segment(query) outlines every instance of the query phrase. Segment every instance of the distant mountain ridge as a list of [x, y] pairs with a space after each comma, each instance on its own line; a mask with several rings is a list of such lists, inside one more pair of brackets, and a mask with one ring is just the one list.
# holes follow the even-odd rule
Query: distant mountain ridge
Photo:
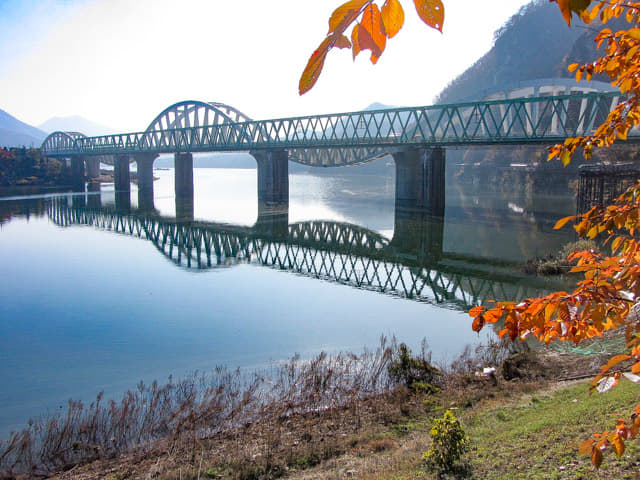
[[40, 129], [48, 133], [51, 133], [55, 131], [70, 131], [79, 132], [89, 136], [96, 136], [116, 134], [122, 132], [117, 130], [89, 120], [77, 115], [72, 116], [62, 117], [54, 117], [39, 125]]
[[38, 147], [47, 135], [44, 131], [40, 130], [17, 119], [4, 110], [0, 109], [0, 146], [15, 147], [28, 146], [33, 146]]
[[[434, 103], [453, 103], [477, 98], [479, 92], [495, 90], [505, 86], [529, 80], [545, 78], [568, 78], [574, 76], [567, 71], [567, 66], [572, 62], [583, 63], [592, 61], [599, 56], [593, 39], [600, 29], [595, 22], [587, 29], [575, 25], [569, 28], [558, 11], [557, 5], [546, 0], [536, 0], [523, 7], [498, 30], [494, 34], [494, 46], [463, 73], [453, 80], [449, 84], [436, 98]], [[606, 25], [614, 31], [627, 23], [622, 19], [614, 19]], [[593, 77], [598, 80], [608, 80]]]

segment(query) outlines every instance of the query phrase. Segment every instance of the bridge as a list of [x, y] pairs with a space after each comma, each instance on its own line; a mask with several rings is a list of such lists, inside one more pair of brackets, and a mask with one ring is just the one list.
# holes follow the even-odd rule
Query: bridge
[[[442, 242], [403, 244], [396, 234], [390, 239], [363, 227], [346, 223], [322, 221], [303, 222], [286, 225], [284, 231], [269, 234], [257, 224], [250, 228], [209, 222], [184, 222], [174, 218], [163, 218], [145, 211], [125, 212], [84, 204], [80, 197], [74, 195], [72, 202], [66, 197], [55, 197], [47, 206], [48, 217], [59, 227], [83, 225], [147, 240], [164, 256], [180, 268], [204, 271], [248, 263], [272, 268], [353, 287], [461, 310], [465, 310], [492, 299], [512, 300], [534, 296], [541, 292], [565, 287], [538, 278], [525, 276], [513, 268], [487, 269], [487, 260], [466, 258], [442, 252]], [[427, 222], [413, 225], [414, 237], [433, 238], [442, 232], [441, 225]], [[435, 229], [436, 234], [414, 234]], [[99, 196], [92, 195], [94, 203], [99, 203]]]
[[[288, 202], [288, 161], [319, 167], [349, 166], [367, 162], [384, 155], [392, 155], [396, 165], [396, 203], [411, 208], [423, 209], [436, 216], [443, 214], [445, 154], [444, 148], [455, 146], [535, 144], [550, 144], [563, 141], [567, 137], [592, 133], [623, 97], [609, 85], [599, 82], [578, 84], [569, 79], [545, 79], [486, 95], [484, 100], [445, 105], [365, 111], [255, 121], [239, 110], [225, 104], [196, 101], [179, 102], [160, 112], [143, 132], [90, 137], [78, 132], [54, 132], [46, 138], [41, 147], [43, 156], [70, 159], [75, 176], [80, 180], [95, 177], [99, 172], [99, 159], [104, 156], [113, 156], [115, 187], [117, 191], [130, 191], [129, 163], [136, 161], [139, 191], [148, 198], [153, 198], [153, 161], [161, 154], [174, 153], [176, 197], [193, 198], [193, 153], [243, 151], [249, 152], [257, 160], [259, 204], [282, 204]], [[628, 141], [640, 140], [640, 132], [633, 130]]]

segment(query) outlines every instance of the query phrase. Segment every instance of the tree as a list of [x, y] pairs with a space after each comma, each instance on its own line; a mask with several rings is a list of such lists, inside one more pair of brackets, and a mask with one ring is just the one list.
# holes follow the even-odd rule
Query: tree
[[[625, 328], [627, 353], [611, 357], [591, 385], [591, 391], [605, 392], [614, 387], [622, 377], [636, 383], [640, 382], [640, 239], [640, 181], [607, 207], [598, 206], [583, 214], [559, 220], [555, 228], [561, 228], [572, 220], [579, 235], [593, 238], [604, 233], [612, 255], [606, 257], [591, 251], [574, 252], [568, 259], [578, 262], [571, 272], [580, 272], [585, 276], [573, 292], [555, 292], [541, 298], [527, 299], [521, 302], [498, 302], [491, 309], [480, 305], [469, 312], [473, 320], [472, 328], [479, 332], [485, 325], [505, 321], [499, 336], [509, 335], [512, 340], [523, 340], [532, 336], [546, 343], [554, 341], [569, 341], [577, 344], [584, 340], [600, 336], [606, 331]], [[610, 19], [624, 17], [631, 28], [614, 32], [604, 27], [595, 39], [599, 48], [604, 47], [604, 56], [584, 65], [573, 64], [568, 67], [578, 80], [590, 80], [594, 74], [606, 74], [625, 96], [592, 135], [567, 139], [564, 143], [549, 148], [548, 160], [559, 159], [566, 167], [577, 149], [583, 149], [586, 159], [590, 158], [594, 147], [608, 147], [618, 139], [625, 140], [630, 129], [640, 125], [640, 1], [624, 0], [549, 0], [556, 2], [565, 21], [570, 27], [574, 16], [585, 23], [599, 22], [604, 26]], [[385, 49], [387, 39], [396, 35], [404, 24], [404, 11], [399, 0], [386, 0], [380, 9], [374, 0], [351, 0], [338, 7], [330, 17], [328, 35], [311, 56], [300, 80], [299, 92], [303, 94], [312, 88], [321, 72], [328, 52], [334, 48], [351, 48], [354, 57], [364, 50], [371, 50], [371, 61], [375, 64]], [[636, 437], [640, 431], [640, 402], [627, 419], [619, 419], [611, 431], [594, 434], [593, 438], [582, 443], [579, 453], [590, 454], [593, 465], [600, 467], [605, 449], [611, 448], [620, 458], [625, 449], [625, 440]], [[444, 6], [440, 0], [413, 0], [417, 13], [427, 25], [441, 31], [444, 23]], [[631, 372], [622, 372], [620, 366], [630, 365]], [[344, 33], [352, 26], [350, 40]]]

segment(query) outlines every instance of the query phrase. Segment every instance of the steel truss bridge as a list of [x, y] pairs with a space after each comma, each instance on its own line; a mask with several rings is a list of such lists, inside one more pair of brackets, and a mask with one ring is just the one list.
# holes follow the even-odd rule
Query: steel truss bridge
[[310, 277], [423, 302], [446, 305], [451, 308], [465, 310], [491, 299], [512, 300], [534, 296], [551, 287], [545, 283], [527, 278], [507, 270], [502, 274], [486, 270], [486, 261], [464, 261], [445, 255], [427, 262], [411, 261], [406, 254], [393, 246], [391, 241], [377, 233], [359, 226], [345, 223], [318, 221], [289, 224], [286, 235], [270, 236], [251, 228], [200, 222], [181, 223], [171, 219], [156, 216], [125, 213], [107, 209], [93, 209], [69, 206], [66, 198], [55, 198], [48, 206], [48, 216], [58, 226], [85, 225], [150, 241], [168, 259], [179, 267], [202, 271], [247, 263], [265, 266]]
[[[543, 143], [562, 142], [567, 137], [591, 133], [623, 98], [616, 92], [582, 92], [563, 95], [497, 99], [445, 105], [365, 111], [255, 121], [236, 109], [225, 104], [194, 101], [180, 102], [167, 108], [155, 118], [144, 132], [88, 137], [76, 132], [55, 132], [48, 136], [42, 145], [42, 154], [52, 157], [153, 154], [185, 152], [203, 152], [287, 150], [291, 160], [314, 166], [340, 166], [365, 162], [398, 148]], [[640, 140], [640, 132], [632, 131], [629, 140]]]

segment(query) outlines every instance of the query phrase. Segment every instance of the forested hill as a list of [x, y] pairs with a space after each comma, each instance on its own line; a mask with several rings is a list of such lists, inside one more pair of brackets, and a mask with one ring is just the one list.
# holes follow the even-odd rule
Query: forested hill
[[[451, 82], [436, 98], [435, 103], [450, 103], [463, 100], [481, 98], [484, 92], [491, 91], [530, 79], [571, 76], [567, 70], [569, 63], [592, 61], [596, 56], [597, 51], [593, 39], [599, 30], [599, 25], [594, 24], [586, 26], [577, 20], [570, 29], [561, 16], [556, 3], [552, 3], [547, 0], [537, 0], [523, 8], [495, 33], [495, 39], [493, 48], [462, 74]], [[625, 21], [619, 20], [608, 25], [612, 28]]]

